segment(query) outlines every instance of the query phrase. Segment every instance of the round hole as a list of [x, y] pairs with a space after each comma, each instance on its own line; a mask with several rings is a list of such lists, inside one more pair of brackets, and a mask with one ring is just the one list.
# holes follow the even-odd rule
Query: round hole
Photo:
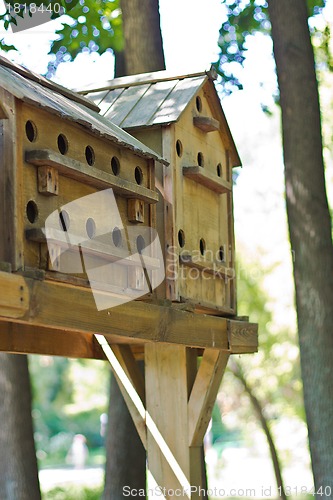
[[116, 247], [120, 247], [122, 243], [122, 237], [121, 230], [117, 227], [115, 227], [112, 232], [112, 238], [113, 242]]
[[26, 210], [26, 214], [28, 219], [30, 223], [35, 223], [38, 217], [38, 208], [36, 203], [32, 200], [31, 200], [27, 203]]
[[86, 160], [88, 164], [88, 165], [92, 166], [95, 162], [95, 153], [93, 149], [90, 145], [88, 145], [85, 150], [85, 154]]
[[111, 167], [112, 171], [115, 176], [118, 176], [120, 171], [120, 163], [117, 157], [113, 156], [111, 160]]
[[58, 147], [59, 151], [62, 155], [65, 155], [68, 151], [68, 141], [65, 135], [61, 134], [59, 134], [57, 140]]
[[183, 230], [181, 228], [178, 232], [178, 241], [181, 248], [183, 248], [185, 244], [185, 234]]
[[225, 259], [225, 255], [224, 246], [220, 246], [218, 253], [218, 257], [219, 261], [223, 262]]
[[198, 95], [196, 98], [196, 107], [198, 112], [201, 112], [202, 110], [202, 101], [200, 97]]
[[136, 240], [136, 244], [138, 252], [141, 254], [143, 251], [146, 245], [143, 236], [139, 235]]
[[69, 230], [70, 222], [69, 214], [64, 210], [62, 210], [59, 214], [59, 221], [61, 229], [66, 232]]
[[37, 128], [35, 124], [31, 121], [29, 119], [26, 123], [25, 127], [26, 135], [29, 141], [32, 142], [36, 141], [37, 137]]
[[86, 222], [86, 231], [89, 238], [91, 239], [95, 236], [96, 232], [96, 226], [95, 222], [92, 218], [88, 218]]
[[218, 177], [222, 177], [222, 166], [220, 162], [217, 166], [217, 173]]
[[205, 254], [206, 246], [205, 240], [202, 237], [200, 240], [200, 251], [201, 255], [204, 255]]
[[203, 167], [204, 165], [204, 157], [202, 153], [203, 152], [199, 152], [197, 156], [197, 161], [199, 166]]
[[182, 142], [179, 140], [177, 140], [176, 143], [176, 152], [178, 157], [181, 157], [183, 153], [183, 149]]
[[135, 179], [138, 185], [141, 185], [143, 181], [143, 173], [140, 167], [137, 166], [135, 169]]

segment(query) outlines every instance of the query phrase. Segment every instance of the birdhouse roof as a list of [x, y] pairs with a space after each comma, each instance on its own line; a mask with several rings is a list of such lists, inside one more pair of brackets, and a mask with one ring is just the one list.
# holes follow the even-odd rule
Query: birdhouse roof
[[100, 136], [128, 149], [141, 156], [151, 158], [166, 164], [168, 163], [152, 150], [106, 118], [99, 114], [99, 108], [90, 100], [83, 96], [57, 84], [39, 75], [0, 56], [0, 86], [18, 99], [34, 106], [42, 108], [51, 113], [60, 116], [64, 119], [78, 124], [95, 135]]
[[212, 70], [199, 73], [177, 76], [171, 74], [167, 71], [162, 71], [129, 76], [114, 79], [87, 87], [79, 92], [99, 106], [102, 114], [120, 127], [130, 131], [139, 128], [169, 125], [178, 121], [191, 101], [203, 87], [208, 98], [212, 114], [220, 123], [220, 132], [231, 153], [232, 166], [239, 166], [241, 162], [214, 84], [216, 73]]

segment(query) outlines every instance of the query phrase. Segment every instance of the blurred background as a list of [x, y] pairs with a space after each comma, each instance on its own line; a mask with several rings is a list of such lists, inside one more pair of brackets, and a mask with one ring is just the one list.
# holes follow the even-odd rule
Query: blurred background
[[[229, 366], [220, 389], [205, 442], [208, 488], [236, 489], [232, 498], [277, 498], [276, 483], [270, 449], [267, 438], [267, 427], [279, 459], [287, 494], [298, 499], [308, 498], [305, 493], [313, 487], [302, 394], [292, 271], [292, 255], [288, 235], [285, 200], [282, 144], [281, 140], [280, 109], [276, 103], [277, 85], [271, 38], [261, 33], [247, 37], [245, 62], [234, 69], [242, 86], [228, 91], [217, 81], [223, 107], [243, 164], [235, 173], [234, 198], [238, 291], [238, 313], [259, 323], [260, 349], [256, 355], [238, 357]], [[104, 362], [40, 356], [28, 356], [33, 390], [33, 419], [43, 499], [100, 498], [103, 488], [105, 431], [109, 393], [109, 366]], [[216, 0], [160, 0], [161, 25], [167, 69], [176, 74], [205, 70], [219, 58], [219, 31], [226, 18], [224, 1]], [[62, 17], [41, 26], [13, 34], [2, 33], [8, 45], [13, 44], [18, 49], [8, 51], [6, 56], [40, 74], [47, 74], [57, 56], [49, 54], [51, 41], [57, 38], [55, 31], [61, 28]], [[67, 87], [76, 88], [114, 78], [114, 61], [112, 50], [99, 55], [97, 51], [88, 50], [80, 53], [73, 62], [66, 56], [49, 77]], [[332, 117], [332, 74], [325, 65], [318, 65], [322, 111], [327, 188], [330, 202], [333, 198], [333, 167], [331, 141]], [[333, 0], [327, 0], [325, 8], [312, 19], [314, 46], [320, 45], [320, 33], [333, 24]]]

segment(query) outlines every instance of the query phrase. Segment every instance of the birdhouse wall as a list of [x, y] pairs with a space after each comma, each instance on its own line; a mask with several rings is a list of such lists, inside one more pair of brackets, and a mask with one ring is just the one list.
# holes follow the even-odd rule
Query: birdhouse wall
[[191, 100], [177, 123], [153, 129], [146, 128], [132, 132], [138, 139], [157, 151], [171, 163], [163, 168], [162, 179], [158, 179], [163, 186], [164, 210], [157, 206], [157, 223], [161, 240], [164, 231], [164, 244], [166, 264], [166, 286], [158, 291], [172, 301], [188, 301], [205, 310], [223, 314], [236, 314], [235, 292], [234, 239], [232, 189], [232, 173], [229, 147], [222, 130], [223, 125], [217, 119], [207, 98], [207, 90], [203, 89]]
[[[12, 159], [10, 174], [12, 188], [13, 210], [8, 215], [7, 223], [11, 226], [15, 241], [11, 248], [16, 250], [11, 255], [2, 248], [1, 252], [3, 260], [10, 261], [13, 270], [27, 272], [33, 270], [44, 272], [49, 278], [67, 282], [72, 280], [76, 283], [88, 286], [87, 269], [93, 269], [94, 287], [103, 286], [105, 267], [112, 262], [112, 280], [111, 289], [117, 294], [127, 294], [126, 290], [146, 291], [145, 277], [139, 254], [144, 248], [146, 272], [152, 282], [153, 269], [157, 268], [155, 247], [149, 245], [150, 229], [156, 227], [156, 203], [158, 196], [155, 191], [154, 161], [137, 155], [128, 149], [90, 133], [78, 124], [67, 121], [46, 111], [16, 100], [14, 117], [11, 121], [3, 120], [8, 152]], [[56, 214], [57, 219], [56, 230], [59, 239], [51, 243], [46, 240], [45, 225], [51, 214]], [[8, 135], [12, 128], [12, 141]]]

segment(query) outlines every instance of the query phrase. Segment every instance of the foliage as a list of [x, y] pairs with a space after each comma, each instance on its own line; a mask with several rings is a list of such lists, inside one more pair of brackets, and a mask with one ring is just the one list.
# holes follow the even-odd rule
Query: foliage
[[[109, 371], [105, 363], [87, 360], [70, 360], [66, 358], [43, 356], [30, 356], [29, 363], [33, 393], [33, 416], [37, 454], [40, 465], [63, 464], [75, 434], [83, 434], [87, 440], [87, 444], [89, 451], [89, 457], [93, 458], [95, 454], [94, 450], [100, 449], [104, 445], [101, 433], [101, 414], [107, 412], [107, 399]], [[98, 457], [91, 462], [101, 461]], [[100, 388], [97, 392], [96, 387]]]
[[96, 52], [100, 54], [111, 49], [119, 53], [123, 48], [122, 18], [119, 4], [119, 0], [80, 0], [71, 11], [70, 16], [65, 16], [62, 21], [62, 28], [55, 33], [60, 37], [52, 43], [50, 51], [55, 56], [53, 61], [49, 65], [49, 74], [53, 73], [60, 62], [74, 59], [81, 52]]
[[[270, 36], [271, 31], [271, 27], [268, 14], [268, 4], [266, 0], [222, 0], [225, 10], [225, 21], [221, 26], [218, 44], [220, 49], [219, 59], [214, 64], [217, 71], [223, 78], [223, 89], [225, 94], [229, 94], [236, 88], [242, 89], [242, 85], [237, 75], [240, 66], [242, 66], [246, 56], [248, 36], [260, 33]], [[332, 68], [332, 61], [329, 48], [329, 42], [330, 30], [328, 24], [323, 31], [318, 29], [312, 24], [312, 34], [317, 37], [318, 42], [318, 51], [321, 55], [321, 59]], [[310, 17], [318, 15], [325, 6], [327, 0], [307, 0], [309, 13]]]
[[78, 500], [76, 499], [85, 500], [98, 500], [102, 497], [103, 489], [102, 485], [94, 488], [82, 487], [78, 486], [58, 487], [52, 489], [48, 491], [43, 493], [43, 499], [48, 500]]

